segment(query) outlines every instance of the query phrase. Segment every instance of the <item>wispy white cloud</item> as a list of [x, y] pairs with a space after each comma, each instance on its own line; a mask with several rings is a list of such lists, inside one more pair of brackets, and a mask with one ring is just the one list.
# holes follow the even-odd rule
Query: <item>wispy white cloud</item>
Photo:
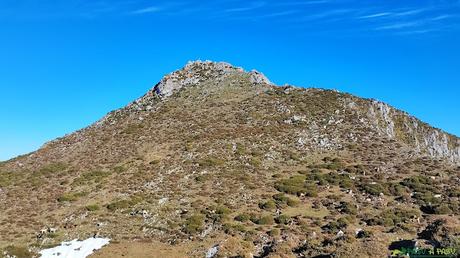
[[309, 5], [322, 4], [331, 3], [334, 1], [332, 0], [312, 0], [310, 1], [305, 1], [287, 2], [282, 2], [273, 4], [273, 6], [286, 6], [284, 7], [293, 6], [305, 6]]
[[254, 10], [265, 6], [266, 4], [266, 2], [261, 1], [255, 2], [248, 4], [250, 5], [238, 7], [225, 9], [225, 12], [244, 12]]
[[130, 14], [140, 14], [153, 13], [161, 11], [163, 8], [156, 6], [149, 6], [151, 7], [147, 7], [143, 8], [130, 12]]
[[419, 14], [428, 10], [429, 9], [423, 8], [419, 8], [421, 9], [416, 9], [404, 11], [392, 14], [395, 16], [406, 16]]
[[375, 28], [378, 30], [392, 30], [399, 29], [410, 28], [414, 27], [419, 26], [422, 24], [420, 21], [412, 21], [410, 22], [406, 22], [396, 23], [382, 26]]
[[361, 19], [366, 19], [377, 18], [389, 16], [393, 14], [394, 13], [388, 12], [379, 12], [381, 13], [376, 13], [368, 15], [357, 17]]
[[409, 30], [396, 32], [397, 35], [408, 35], [425, 34], [430, 33], [435, 31], [437, 30], [431, 29], [421, 29], [417, 30]]
[[432, 21], [437, 21], [444, 20], [450, 18], [454, 17], [452, 16], [454, 15], [439, 15], [437, 16], [429, 19]]
[[286, 11], [271, 13], [259, 16], [261, 18], [267, 18], [278, 17], [285, 16], [297, 13], [300, 11], [292, 10], [288, 10], [290, 11]]

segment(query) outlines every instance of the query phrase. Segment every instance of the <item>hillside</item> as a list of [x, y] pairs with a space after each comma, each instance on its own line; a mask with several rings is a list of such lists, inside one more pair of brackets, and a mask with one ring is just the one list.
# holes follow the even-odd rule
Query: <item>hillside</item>
[[387, 257], [391, 244], [400, 240], [416, 240], [422, 245], [449, 247], [458, 245], [460, 228], [460, 138], [444, 132], [384, 103], [330, 90], [274, 85], [258, 71], [247, 72], [230, 64], [198, 61], [166, 76], [145, 95], [123, 108], [112, 112], [91, 126], [48, 143], [37, 151], [0, 164], [0, 247], [7, 252], [34, 252], [70, 239], [99, 235], [112, 239], [111, 244], [97, 253], [96, 257], [185, 257], [203, 257], [211, 247], [218, 246], [217, 257], [330, 257]]

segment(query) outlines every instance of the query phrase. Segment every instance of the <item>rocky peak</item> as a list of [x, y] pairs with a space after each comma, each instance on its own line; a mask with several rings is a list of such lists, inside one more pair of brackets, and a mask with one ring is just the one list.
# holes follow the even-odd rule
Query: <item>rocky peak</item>
[[267, 77], [261, 72], [254, 70], [247, 72], [243, 68], [234, 66], [225, 62], [199, 61], [190, 61], [181, 69], [173, 72], [167, 75], [146, 94], [129, 105], [131, 109], [133, 108], [138, 110], [145, 109], [150, 110], [152, 103], [154, 103], [159, 99], [165, 99], [171, 96], [175, 92], [185, 87], [197, 85], [203, 82], [212, 80], [213, 82], [218, 83], [233, 75], [241, 75], [242, 78], [247, 78], [253, 85], [273, 85]]
[[249, 76], [249, 80], [254, 84], [271, 84], [271, 82], [261, 73], [255, 70], [246, 73], [243, 68], [234, 66], [228, 63], [224, 62], [200, 61], [189, 61], [185, 67], [165, 76], [151, 91], [162, 98], [166, 98], [172, 95], [176, 91], [184, 87], [197, 84], [204, 81], [211, 80], [216, 80], [216, 82], [222, 81], [227, 76], [236, 74], [247, 75]]
[[217, 85], [231, 76], [239, 76], [253, 85], [264, 85], [262, 86], [274, 85], [264, 74], [256, 70], [246, 71], [242, 68], [238, 67], [226, 62], [203, 61], [199, 60], [195, 61], [189, 61], [183, 68], [166, 75], [151, 89], [143, 96], [135, 100], [124, 108], [113, 111], [94, 124], [100, 126], [108, 122], [113, 124], [117, 122], [113, 119], [123, 112], [150, 111], [155, 109], [155, 105], [160, 101], [168, 98], [176, 92], [185, 87], [194, 86], [207, 81], [211, 81]]

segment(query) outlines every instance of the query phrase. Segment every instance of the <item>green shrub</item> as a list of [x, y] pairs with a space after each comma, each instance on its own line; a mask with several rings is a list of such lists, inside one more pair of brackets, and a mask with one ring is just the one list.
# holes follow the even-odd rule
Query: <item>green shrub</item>
[[387, 191], [384, 187], [384, 186], [378, 183], [374, 183], [376, 184], [365, 184], [361, 186], [363, 190], [369, 194], [376, 196], [380, 195], [380, 193], [387, 193]]
[[263, 225], [269, 225], [274, 223], [274, 220], [272, 215], [263, 215], [261, 216], [257, 214], [252, 214], [250, 215], [250, 219], [254, 224]]
[[98, 171], [93, 171], [86, 173], [83, 174], [79, 177], [74, 180], [72, 184], [75, 185], [86, 185], [90, 183], [99, 183], [105, 178], [109, 176], [112, 173], [103, 171], [96, 170]]
[[286, 204], [291, 207], [295, 207], [298, 206], [299, 202], [299, 201], [296, 200], [291, 198], [288, 198]]
[[272, 215], [265, 215], [263, 216], [262, 216], [258, 219], [256, 224], [261, 225], [270, 225], [274, 223], [274, 220]]
[[267, 210], [272, 210], [276, 209], [276, 205], [275, 201], [271, 200], [268, 200], [268, 201], [261, 203], [259, 203], [259, 207], [262, 209]]
[[340, 230], [345, 229], [348, 225], [348, 221], [342, 218], [340, 218], [336, 221], [332, 221], [325, 225], [326, 226], [321, 227], [325, 232], [330, 233], [334, 233]]
[[115, 211], [121, 209], [125, 209], [133, 206], [139, 203], [144, 200], [143, 199], [142, 196], [134, 196], [127, 200], [126, 199], [122, 200], [115, 201], [107, 205], [106, 204], [106, 208], [112, 211]]
[[290, 194], [299, 195], [304, 194], [307, 196], [312, 197], [316, 197], [318, 193], [317, 192], [317, 187], [316, 185], [306, 181], [306, 177], [302, 175], [299, 175], [291, 177], [288, 179], [283, 179], [275, 183], [275, 187], [278, 191]]
[[87, 211], [96, 211], [100, 209], [100, 207], [96, 204], [91, 204], [93, 205], [88, 205], [85, 207]]
[[215, 212], [218, 217], [217, 218], [218, 221], [221, 221], [227, 219], [229, 214], [231, 213], [231, 211], [228, 207], [224, 206], [218, 206]]
[[184, 232], [190, 234], [195, 234], [202, 231], [204, 227], [204, 215], [200, 214], [194, 214], [186, 220], [184, 228]]
[[281, 193], [279, 193], [272, 196], [272, 197], [278, 205], [279, 204], [283, 204], [287, 203], [288, 198], [285, 194]]
[[357, 214], [357, 210], [356, 205], [352, 204], [348, 202], [341, 202], [341, 206], [340, 207], [342, 212], [351, 215], [355, 215]]
[[345, 164], [338, 158], [334, 158], [326, 157], [322, 160], [327, 164], [320, 165], [322, 166], [320, 167], [331, 170], [335, 170], [337, 171], [345, 168]]
[[435, 214], [451, 214], [452, 212], [452, 211], [449, 206], [450, 205], [443, 203], [445, 204], [441, 204], [433, 207], [433, 210]]
[[38, 172], [42, 175], [48, 175], [54, 173], [60, 172], [67, 169], [68, 167], [69, 166], [63, 163], [53, 163], [42, 167]]
[[415, 176], [408, 178], [404, 179], [401, 183], [403, 186], [407, 186], [408, 187], [412, 190], [416, 192], [423, 193], [428, 192], [435, 193], [439, 193], [434, 181], [433, 180], [429, 178], [424, 176], [418, 175], [419, 176]]
[[340, 187], [349, 189], [354, 187], [354, 183], [353, 180], [351, 180], [349, 175], [345, 174], [340, 174], [336, 172], [331, 172], [326, 174], [322, 174], [318, 172], [308, 175], [307, 180], [316, 182], [316, 184], [321, 185], [326, 185], [328, 184], [340, 186]]
[[371, 231], [365, 230], [361, 230], [363, 231], [359, 231], [356, 236], [358, 238], [368, 238], [372, 237], [373, 233]]
[[224, 160], [213, 157], [209, 157], [205, 159], [199, 161], [198, 164], [203, 167], [210, 167], [223, 165], [225, 162]]
[[33, 253], [30, 252], [26, 247], [20, 246], [16, 246], [10, 245], [12, 246], [5, 247], [3, 251], [10, 256], [18, 258], [28, 258], [33, 257]]
[[296, 200], [291, 198], [286, 196], [286, 195], [282, 193], [278, 193], [278, 194], [273, 195], [273, 197], [272, 197], [277, 205], [280, 206], [286, 205], [292, 207], [294, 207], [298, 205], [300, 203]]
[[441, 202], [441, 199], [439, 198], [434, 197], [434, 194], [431, 192], [416, 192], [413, 196], [413, 198], [417, 200], [419, 205], [435, 205]]
[[412, 218], [420, 216], [420, 212], [412, 209], [397, 208], [395, 209], [388, 209], [381, 212], [378, 216], [371, 218], [366, 221], [369, 225], [373, 225], [392, 226], [396, 225], [400, 223], [404, 223], [408, 221]]
[[262, 163], [262, 162], [259, 158], [255, 157], [253, 157], [252, 159], [251, 157], [250, 164], [255, 167], [259, 167]]
[[283, 224], [285, 225], [289, 223], [289, 221], [291, 218], [290, 216], [282, 214], [282, 215], [279, 216], [275, 218], [275, 222], [278, 224]]
[[294, 194], [299, 195], [302, 193], [304, 193], [308, 190], [306, 186], [306, 177], [301, 175], [297, 176], [293, 176], [288, 179], [283, 179], [277, 182], [276, 181], [275, 187], [278, 191], [290, 194]]
[[270, 229], [269, 234], [270, 236], [275, 237], [279, 236], [281, 232], [280, 233], [280, 229], [276, 228], [275, 228], [271, 230]]
[[227, 215], [231, 213], [231, 211], [228, 207], [224, 206], [219, 206], [218, 208], [217, 206], [216, 213], [216, 214], [223, 215]]
[[123, 166], [117, 166], [113, 168], [113, 171], [116, 173], [122, 173], [126, 171], [128, 169]]
[[199, 175], [195, 177], [195, 181], [198, 182], [205, 182], [208, 178], [208, 176], [204, 175]]
[[222, 228], [226, 234], [232, 234], [232, 235], [239, 232], [245, 233], [247, 231], [246, 227], [242, 224], [234, 224], [227, 223], [223, 224]]
[[71, 192], [69, 193], [65, 193], [59, 197], [58, 197], [57, 201], [60, 202], [72, 202], [76, 201], [81, 197], [85, 196], [88, 194], [85, 192]]
[[394, 196], [404, 196], [408, 192], [405, 186], [402, 185], [402, 184], [390, 182], [391, 183], [387, 183], [386, 189], [387, 188], [389, 193]]
[[246, 214], [242, 213], [244, 214], [241, 214], [237, 215], [234, 219], [237, 221], [244, 222], [248, 221], [250, 219], [250, 215]]
[[452, 187], [454, 188], [449, 189], [447, 193], [448, 196], [451, 197], [455, 197], [459, 198], [460, 196], [460, 187]]
[[0, 172], [0, 187], [7, 187], [12, 185], [18, 182], [20, 178], [20, 173], [1, 171]]

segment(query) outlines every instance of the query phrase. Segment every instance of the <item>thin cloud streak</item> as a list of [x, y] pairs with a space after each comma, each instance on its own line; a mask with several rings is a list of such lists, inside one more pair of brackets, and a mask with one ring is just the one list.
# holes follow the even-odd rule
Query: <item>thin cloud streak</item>
[[427, 11], [426, 7], [421, 9], [417, 9], [405, 11], [397, 13], [392, 14], [395, 16], [405, 16], [414, 15]]
[[414, 21], [412, 22], [408, 22], [398, 23], [382, 26], [375, 29], [377, 30], [391, 30], [407, 28], [415, 27], [421, 25], [421, 22], [419, 21]]
[[380, 12], [382, 13], [377, 13], [369, 15], [361, 16], [357, 18], [363, 19], [378, 18], [392, 15], [394, 13], [388, 12]]
[[290, 7], [301, 6], [306, 6], [310, 5], [323, 4], [331, 3], [334, 1], [330, 0], [319, 0], [315, 1], [311, 1], [295, 2], [290, 2], [273, 4], [273, 6], [285, 7], [292, 6]]
[[243, 7], [231, 8], [224, 10], [226, 12], [244, 12], [251, 11], [257, 9], [258, 9], [265, 6], [267, 4], [264, 2], [256, 2], [248, 6]]
[[149, 7], [148, 7], [140, 9], [130, 12], [130, 14], [136, 15], [137, 14], [142, 14], [153, 13], [161, 11], [164, 8], [162, 8], [155, 6], [151, 6]]

